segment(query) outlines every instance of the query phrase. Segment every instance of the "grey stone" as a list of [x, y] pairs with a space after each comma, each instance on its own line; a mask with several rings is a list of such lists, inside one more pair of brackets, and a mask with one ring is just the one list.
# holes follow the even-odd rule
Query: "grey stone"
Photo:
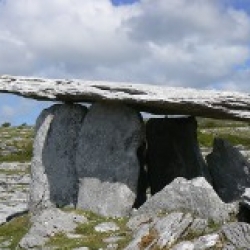
[[232, 119], [250, 121], [250, 113], [249, 109], [250, 103], [250, 97], [248, 93], [223, 92], [212, 90], [198, 90], [187, 88], [174, 88], [163, 86], [148, 85], [116, 82], [91, 81], [77, 80], [71, 80], [45, 79], [9, 76], [0, 76], [0, 92], [7, 93], [11, 93], [35, 99], [77, 102], [93, 102], [106, 100], [107, 101], [127, 104], [132, 105], [141, 111], [145, 111], [158, 114], [182, 114], [223, 119]]
[[84, 177], [86, 178], [81, 179], [79, 185], [80, 186], [78, 200], [78, 207], [82, 209], [88, 210], [104, 216], [119, 217], [126, 216], [130, 214], [131, 208], [135, 199], [135, 195], [128, 186], [122, 183], [118, 183], [102, 182], [96, 178], [90, 178]]
[[191, 233], [200, 234], [200, 236], [204, 232], [208, 225], [208, 221], [207, 219], [195, 218], [189, 228], [189, 231], [193, 232]]
[[[143, 124], [140, 114], [132, 109], [125, 106], [100, 103], [93, 104], [86, 116], [79, 137], [79, 142], [76, 154], [76, 159], [77, 173], [80, 180], [79, 188], [78, 207], [84, 209], [89, 209], [107, 216], [126, 216], [131, 209], [135, 200], [135, 196], [137, 189], [137, 185], [140, 165], [137, 154], [137, 150], [141, 145], [144, 138]], [[97, 195], [99, 199], [93, 199], [93, 195]]]
[[107, 243], [115, 243], [119, 241], [124, 239], [124, 237], [120, 236], [112, 236], [110, 237], [106, 238], [102, 241], [104, 242]]
[[243, 156], [237, 148], [230, 145], [230, 143], [225, 140], [218, 138], [214, 139], [213, 152], [207, 156], [207, 160], [208, 166], [210, 170], [213, 182], [213, 186], [215, 190], [224, 202], [230, 202], [234, 201], [239, 200], [245, 189], [245, 188], [250, 187], [250, 165], [246, 158]]
[[214, 246], [219, 242], [220, 238], [219, 234], [218, 234], [214, 233], [216, 234], [205, 235], [200, 237], [196, 240], [194, 242], [194, 249], [197, 250], [202, 250], [211, 249], [212, 247], [216, 247]]
[[150, 189], [152, 194], [157, 193], [170, 183], [177, 177], [183, 177], [187, 179], [192, 179], [196, 177], [202, 176], [206, 178], [210, 181], [210, 176], [206, 165], [199, 148], [197, 138], [197, 120], [193, 117], [189, 117], [187, 118], [153, 118], [149, 119], [146, 125], [147, 151], [147, 157], [148, 177]]
[[119, 245], [116, 243], [110, 243], [110, 245], [109, 243], [105, 249], [106, 250], [114, 250], [118, 249]]
[[149, 224], [144, 224], [139, 227], [139, 228], [135, 233], [133, 239], [129, 244], [124, 250], [138, 250], [142, 249], [140, 248], [140, 244], [142, 240], [143, 237], [149, 235], [150, 231], [150, 227]]
[[72, 250], [91, 250], [87, 247], [80, 247], [79, 248], [75, 248]]
[[238, 249], [249, 249], [250, 245], [250, 225], [246, 223], [238, 222], [232, 222], [234, 223], [229, 223], [223, 226], [221, 230], [221, 233], [224, 235], [225, 239], [231, 243]]
[[172, 250], [194, 250], [194, 244], [192, 242], [188, 241], [184, 241], [180, 243], [179, 243], [172, 248]]
[[35, 217], [33, 217], [32, 225], [29, 231], [23, 238], [19, 243], [20, 247], [25, 248], [23, 249], [28, 249], [36, 247], [43, 247], [50, 237], [52, 237], [56, 234], [61, 232], [62, 233], [66, 233], [71, 232], [77, 227], [78, 223], [87, 223], [87, 219], [83, 216], [77, 215], [73, 213], [65, 213], [58, 209], [54, 208], [48, 208]]
[[169, 211], [183, 210], [188, 211], [197, 215], [201, 218], [206, 219], [210, 219], [216, 222], [223, 222], [229, 220], [232, 213], [236, 213], [237, 209], [235, 204], [227, 204], [223, 203], [215, 192], [212, 187], [203, 177], [199, 177], [189, 181], [180, 177], [175, 179], [172, 183], [167, 186], [161, 191], [157, 193], [149, 199], [139, 208], [137, 213], [143, 213], [156, 214], [162, 211], [171, 212]]
[[31, 166], [31, 179], [30, 210], [34, 213], [46, 207], [72, 205], [72, 204], [76, 205], [78, 190], [78, 182], [75, 165], [75, 153], [77, 145], [78, 135], [86, 110], [87, 109], [79, 105], [64, 105], [55, 105], [42, 112], [37, 121], [36, 128], [36, 134], [34, 142], [34, 154]]
[[[236, 247], [229, 243], [227, 243], [223, 246], [222, 250], [237, 250]], [[247, 250], [248, 250], [248, 249], [247, 248]]]
[[132, 216], [127, 223], [127, 227], [133, 231], [137, 230], [142, 224], [144, 224], [152, 222], [153, 220], [152, 216], [151, 216], [148, 214], [137, 214], [139, 215]]
[[159, 219], [154, 226], [154, 228], [157, 232], [159, 236], [157, 240], [157, 244], [160, 248], [161, 249], [164, 247], [171, 247], [180, 237], [183, 233], [189, 226], [192, 223], [193, 219], [191, 215], [189, 214], [177, 213], [179, 212], [175, 212], [170, 214], [165, 217]]
[[116, 223], [112, 222], [104, 222], [100, 224], [99, 224], [94, 227], [94, 230], [97, 232], [111, 232], [118, 231], [120, 229], [117, 225]]

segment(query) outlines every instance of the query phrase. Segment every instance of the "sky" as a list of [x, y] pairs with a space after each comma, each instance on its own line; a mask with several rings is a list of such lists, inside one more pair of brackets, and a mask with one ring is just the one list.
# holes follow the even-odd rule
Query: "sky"
[[[213, 89], [235, 91], [250, 92], [250, 0], [244, 0], [95, 0], [0, 0], [0, 75], [14, 75], [33, 76], [51, 78], [77, 78], [89, 80], [107, 80], [120, 82], [124, 81], [172, 86], [190, 87], [200, 89]], [[50, 106], [52, 102], [40, 102], [0, 93], [0, 124], [4, 122], [10, 122], [15, 126], [23, 123], [34, 124], [36, 118], [43, 108]]]

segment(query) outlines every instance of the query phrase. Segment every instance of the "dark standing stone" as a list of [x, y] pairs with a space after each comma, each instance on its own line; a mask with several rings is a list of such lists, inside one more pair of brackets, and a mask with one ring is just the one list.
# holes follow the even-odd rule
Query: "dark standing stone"
[[78, 207], [84, 209], [90, 210], [108, 216], [123, 216], [129, 213], [135, 200], [139, 172], [140, 166], [137, 154], [137, 150], [141, 145], [144, 138], [143, 123], [139, 113], [132, 109], [125, 106], [100, 103], [93, 104], [86, 116], [79, 137], [79, 142], [76, 161], [77, 170], [80, 181], [78, 201]]
[[36, 130], [36, 134], [34, 144], [34, 155], [32, 160], [31, 169], [30, 207], [30, 210], [34, 213], [47, 207], [56, 206], [60, 207], [63, 206], [76, 204], [78, 189], [78, 181], [75, 166], [75, 158], [78, 136], [83, 119], [86, 112], [86, 108], [79, 105], [68, 105], [55, 105], [42, 112], [37, 121]]
[[149, 184], [151, 188], [151, 193], [154, 194], [162, 189], [177, 177], [183, 177], [190, 179], [200, 176], [203, 176], [209, 179], [208, 170], [199, 148], [197, 140], [197, 123], [195, 117], [190, 117], [186, 118], [153, 118], [148, 120], [146, 127], [146, 136], [148, 144], [147, 159], [148, 172]]
[[250, 165], [245, 157], [240, 153], [238, 149], [234, 147], [228, 142], [217, 137], [214, 141], [213, 149], [212, 153], [207, 156], [208, 167], [210, 171], [212, 179], [213, 187], [220, 197], [224, 202], [230, 202], [234, 201], [239, 200], [245, 189], [250, 187]]

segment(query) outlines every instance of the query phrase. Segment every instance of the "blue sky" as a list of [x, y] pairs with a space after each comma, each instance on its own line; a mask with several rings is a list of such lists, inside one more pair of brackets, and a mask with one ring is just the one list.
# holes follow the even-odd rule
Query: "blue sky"
[[[250, 0], [111, 0], [87, 0], [83, 1], [75, 0], [0, 0], [0, 74], [35, 76], [51, 78], [77, 78], [95, 80], [125, 81], [206, 89], [214, 89], [250, 92]], [[10, 95], [0, 94], [0, 124], [7, 121], [15, 125], [25, 123], [34, 124], [36, 118], [43, 108], [48, 107], [52, 103], [34, 101]]]

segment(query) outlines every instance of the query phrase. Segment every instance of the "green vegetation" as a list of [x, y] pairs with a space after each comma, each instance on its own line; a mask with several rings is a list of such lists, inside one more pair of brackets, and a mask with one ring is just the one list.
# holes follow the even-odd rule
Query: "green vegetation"
[[198, 119], [198, 140], [201, 146], [206, 147], [212, 147], [214, 138], [217, 137], [222, 138], [228, 140], [231, 144], [235, 146], [237, 145], [241, 145], [245, 147], [246, 149], [250, 149], [250, 128], [248, 129], [249, 124], [248, 123], [229, 121], [224, 121], [209, 119]]
[[25, 162], [30, 161], [32, 156], [33, 146], [34, 128], [26, 125], [27, 124], [22, 124], [21, 126], [15, 127], [8, 127], [4, 126], [0, 127], [0, 162]]
[[24, 215], [16, 218], [9, 222], [1, 226], [0, 227], [0, 249], [17, 249], [18, 245], [18, 244], [24, 235], [28, 232], [30, 225], [29, 221], [29, 217], [28, 215]]
[[11, 125], [12, 124], [8, 122], [4, 122], [1, 126], [7, 128], [5, 127], [10, 127]]
[[[53, 247], [53, 249], [71, 249], [84, 246], [88, 247], [92, 250], [95, 250], [106, 247], [109, 244], [104, 242], [104, 239], [115, 236], [116, 237], [123, 237], [117, 243], [119, 247], [117, 248], [120, 250], [124, 249], [125, 247], [132, 239], [131, 232], [126, 226], [127, 218], [109, 218], [98, 215], [94, 213], [81, 210], [63, 209], [65, 211], [71, 212], [73, 211], [78, 214], [83, 215], [88, 219], [88, 223], [79, 224], [74, 233], [80, 237], [78, 238], [70, 238], [66, 235], [62, 233], [58, 234], [51, 238], [47, 245]], [[115, 232], [96, 232], [94, 229], [95, 226], [104, 222], [114, 222], [119, 226], [120, 230]]]

